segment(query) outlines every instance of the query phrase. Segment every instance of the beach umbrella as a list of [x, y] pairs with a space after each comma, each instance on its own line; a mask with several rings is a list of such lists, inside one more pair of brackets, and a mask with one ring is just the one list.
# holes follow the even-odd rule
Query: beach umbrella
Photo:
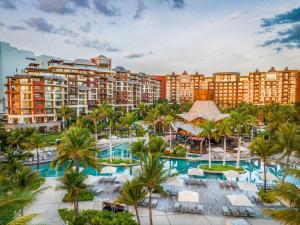
[[176, 177], [169, 177], [165, 183], [166, 185], [173, 186], [182, 187], [183, 185], [183, 180]]
[[226, 196], [230, 202], [232, 206], [253, 206], [253, 205], [246, 195], [228, 195]]
[[106, 144], [110, 142], [108, 139], [104, 138], [103, 138], [99, 140], [98, 143], [99, 144]]
[[199, 194], [197, 192], [189, 191], [182, 191], [178, 193], [178, 201], [183, 202], [193, 202], [198, 203], [199, 201]]
[[198, 168], [191, 168], [189, 169], [188, 170], [188, 175], [191, 176], [204, 176], [204, 174], [203, 170], [202, 170]]
[[256, 185], [252, 183], [246, 182], [240, 182], [236, 183], [238, 184], [239, 189], [244, 191], [255, 192], [255, 193], [259, 191]]
[[118, 175], [115, 181], [122, 183], [124, 183], [128, 181], [131, 181], [133, 178], [133, 176], [126, 174], [122, 174]]
[[117, 169], [116, 167], [110, 166], [105, 166], [107, 167], [103, 167], [101, 171], [102, 174], [112, 174], [116, 173]]
[[235, 178], [239, 177], [239, 173], [235, 171], [231, 170], [227, 170], [229, 171], [224, 171], [223, 173], [227, 180], [231, 180]]

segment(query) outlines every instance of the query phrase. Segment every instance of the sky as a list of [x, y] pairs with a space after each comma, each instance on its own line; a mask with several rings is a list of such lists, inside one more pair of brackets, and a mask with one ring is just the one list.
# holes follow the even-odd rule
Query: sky
[[87, 59], [102, 54], [113, 59], [113, 66], [122, 66], [134, 72], [145, 72], [149, 74], [168, 74], [173, 72], [181, 73], [185, 70], [189, 73], [199, 72], [209, 75], [215, 72], [228, 71], [235, 71], [245, 75], [257, 68], [262, 71], [267, 70], [272, 66], [281, 69], [287, 66], [294, 69], [300, 69], [300, 0], [253, 0], [249, 1], [233, 0], [0, 0], [0, 40], [8, 42], [15, 47], [32, 51], [37, 55], [45, 54], [72, 60], [79, 58]]

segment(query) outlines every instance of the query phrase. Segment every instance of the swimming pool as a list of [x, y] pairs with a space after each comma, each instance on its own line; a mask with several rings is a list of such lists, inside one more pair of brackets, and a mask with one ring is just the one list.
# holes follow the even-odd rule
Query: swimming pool
[[[170, 169], [174, 173], [179, 173], [179, 177], [184, 178], [189, 177], [187, 173], [189, 168], [194, 168], [201, 164], [208, 164], [208, 161], [191, 161], [179, 159], [162, 159], [165, 169]], [[245, 169], [245, 173], [241, 174], [239, 181], [243, 181], [259, 183], [263, 182], [258, 174], [263, 171], [263, 165], [259, 160], [256, 159], [252, 160], [241, 160], [241, 166]], [[50, 169], [50, 163], [46, 164], [40, 165], [40, 174], [44, 177], [58, 177], [63, 176], [64, 168], [58, 169]], [[113, 148], [113, 157], [116, 158], [128, 157], [128, 143], [119, 145]], [[281, 178], [282, 174], [282, 169], [281, 165], [273, 165], [268, 167], [268, 171], [273, 174], [279, 178]], [[84, 169], [84, 173], [90, 175], [99, 176], [108, 175], [106, 174], [102, 174], [91, 167]], [[222, 174], [205, 174], [205, 178], [210, 179], [225, 179]], [[128, 168], [121, 167], [117, 167], [117, 174], [123, 173], [132, 174], [132, 169]], [[287, 177], [287, 181], [291, 182], [295, 184], [300, 185], [300, 181], [292, 177]], [[105, 150], [99, 153], [99, 157], [109, 157], [109, 150]], [[234, 165], [234, 162], [228, 162], [227, 165]], [[223, 162], [212, 162], [212, 164], [219, 164]], [[33, 166], [33, 169], [36, 169], [36, 166]]]

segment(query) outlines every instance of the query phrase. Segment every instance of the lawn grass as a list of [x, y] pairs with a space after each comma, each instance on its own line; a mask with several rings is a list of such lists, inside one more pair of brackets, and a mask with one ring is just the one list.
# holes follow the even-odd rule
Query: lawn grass
[[245, 170], [242, 167], [238, 168], [234, 167], [236, 166], [229, 165], [225, 165], [225, 166], [221, 164], [215, 164], [211, 166], [213, 167], [209, 168], [209, 165], [205, 164], [206, 165], [200, 165], [199, 168], [204, 170], [211, 171], [219, 172], [231, 170], [239, 172], [243, 172]]
[[[94, 195], [91, 191], [85, 190], [87, 191], [80, 192], [78, 198], [79, 201], [92, 201], [94, 199]], [[63, 199], [63, 202], [72, 202], [73, 200], [70, 196], [70, 194], [66, 193]]]
[[55, 144], [56, 139], [60, 139], [62, 135], [61, 131], [60, 133], [48, 133], [43, 135], [43, 138], [45, 142], [47, 145], [51, 145]]
[[[132, 159], [132, 163], [131, 163], [129, 159], [112, 159], [112, 163], [110, 164], [117, 164], [117, 165], [122, 163], [126, 164], [133, 164], [139, 162], [137, 161]], [[104, 158], [106, 159], [102, 158], [98, 160], [102, 163], [110, 163], [110, 159], [106, 158]]]

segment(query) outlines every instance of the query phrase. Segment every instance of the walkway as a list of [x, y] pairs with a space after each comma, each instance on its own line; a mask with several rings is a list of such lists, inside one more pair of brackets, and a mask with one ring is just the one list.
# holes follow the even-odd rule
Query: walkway
[[[36, 213], [39, 215], [30, 223], [35, 225], [39, 224], [56, 225], [61, 225], [63, 224], [58, 214], [57, 210], [60, 208], [72, 208], [72, 205], [69, 203], [65, 203], [61, 202], [61, 200], [65, 194], [65, 190], [55, 190], [56, 185], [58, 184], [58, 180], [54, 178], [46, 178], [45, 186], [49, 186], [49, 188], [40, 195], [37, 200], [32, 206], [25, 210], [25, 214], [32, 213]], [[182, 225], [186, 224], [191, 225], [225, 225], [228, 218], [221, 216], [208, 216], [204, 215], [182, 214], [157, 210], [153, 210], [153, 219], [155, 225]], [[96, 199], [93, 201], [85, 202], [81, 202], [79, 205], [80, 209], [96, 209], [100, 210], [102, 205], [102, 199]], [[253, 225], [280, 225], [276, 221], [263, 219], [246, 219]], [[148, 225], [148, 210], [144, 208], [139, 209], [142, 225]]]

